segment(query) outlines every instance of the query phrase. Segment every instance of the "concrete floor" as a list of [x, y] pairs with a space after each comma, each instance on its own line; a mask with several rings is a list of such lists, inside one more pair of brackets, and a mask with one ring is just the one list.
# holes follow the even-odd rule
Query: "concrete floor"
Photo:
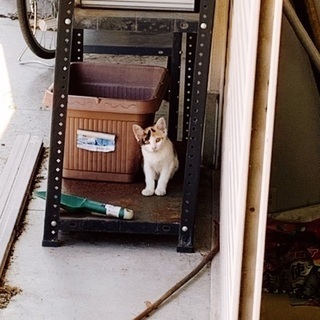
[[[21, 292], [14, 297], [6, 308], [0, 310], [0, 319], [29, 320], [68, 320], [73, 319], [82, 320], [93, 319], [126, 320], [131, 319], [145, 309], [147, 301], [153, 302], [195, 267], [209, 250], [212, 237], [210, 230], [211, 214], [209, 213], [201, 217], [203, 228], [199, 228], [195, 244], [196, 252], [192, 254], [176, 253], [176, 238], [139, 236], [78, 234], [69, 236], [65, 245], [58, 248], [45, 248], [41, 246], [43, 233], [44, 201], [39, 199], [31, 199], [26, 213], [23, 232], [15, 244], [4, 280], [6, 284], [19, 288]], [[18, 23], [7, 18], [0, 18], [0, 73], [1, 77], [0, 96], [0, 174], [4, 166], [14, 140], [19, 133], [29, 133], [43, 138], [44, 146], [48, 147], [51, 114], [41, 103], [45, 89], [51, 84], [54, 70], [37, 64], [19, 65], [17, 59], [24, 46]], [[216, 271], [219, 263], [218, 258], [213, 261], [213, 267], [207, 266], [189, 283], [173, 296], [152, 315], [149, 319], [162, 320], [192, 320], [219, 319], [219, 312], [216, 307], [219, 303], [218, 277]], [[46, 189], [46, 159], [43, 159], [35, 188]], [[5, 15], [15, 12], [15, 1], [0, 0], [0, 14]], [[27, 51], [23, 59], [35, 59], [31, 52]]]

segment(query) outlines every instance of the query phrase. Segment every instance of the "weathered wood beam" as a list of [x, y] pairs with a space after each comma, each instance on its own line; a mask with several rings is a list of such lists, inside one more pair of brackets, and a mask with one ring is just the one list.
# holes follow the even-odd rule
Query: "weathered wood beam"
[[28, 135], [18, 135], [14, 143], [10, 154], [2, 173], [0, 177], [0, 279], [3, 275], [3, 273], [10, 250], [16, 235], [16, 230], [15, 228], [21, 217], [25, 209], [33, 179], [40, 156], [42, 148], [42, 141], [40, 138]]

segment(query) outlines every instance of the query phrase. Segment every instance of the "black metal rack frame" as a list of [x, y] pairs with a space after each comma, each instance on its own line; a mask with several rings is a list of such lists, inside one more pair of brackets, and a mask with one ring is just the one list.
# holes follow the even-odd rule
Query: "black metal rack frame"
[[[109, 232], [140, 233], [173, 234], [178, 236], [177, 251], [182, 252], [192, 252], [195, 218], [197, 207], [200, 176], [201, 154], [203, 135], [207, 89], [214, 10], [215, 0], [200, 0], [199, 13], [133, 11], [84, 9], [74, 8], [74, 0], [61, 0], [59, 4], [59, 10], [56, 61], [55, 67], [50, 146], [44, 230], [42, 246], [56, 246], [60, 244], [59, 231], [102, 231]], [[86, 28], [91, 14], [96, 22], [96, 29], [112, 30], [116, 26], [122, 25], [122, 30], [142, 32], [150, 31], [155, 32], [171, 32], [175, 34], [187, 33], [186, 64], [185, 103], [184, 121], [187, 144], [180, 223], [153, 223], [106, 219], [82, 220], [77, 218], [67, 219], [60, 214], [60, 203], [62, 184], [62, 175], [69, 79], [70, 65], [72, 53], [77, 44], [75, 30]], [[170, 120], [172, 125], [176, 125], [177, 118]]]

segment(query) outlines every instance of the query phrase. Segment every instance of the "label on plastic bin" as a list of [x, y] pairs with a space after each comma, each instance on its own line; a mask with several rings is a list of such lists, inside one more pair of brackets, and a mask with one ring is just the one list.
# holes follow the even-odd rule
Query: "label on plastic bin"
[[78, 148], [90, 151], [101, 152], [110, 152], [115, 151], [115, 135], [111, 134], [91, 131], [82, 130], [78, 129], [77, 132], [77, 148]]

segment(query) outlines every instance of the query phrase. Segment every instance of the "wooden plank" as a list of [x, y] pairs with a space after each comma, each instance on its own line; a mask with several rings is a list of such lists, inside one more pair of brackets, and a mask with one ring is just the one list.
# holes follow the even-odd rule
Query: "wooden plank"
[[97, 19], [102, 18], [131, 18], [136, 19], [143, 18], [166, 19], [184, 19], [192, 21], [198, 21], [199, 17], [199, 14], [194, 12], [174, 12], [154, 11], [134, 10], [112, 9], [105, 9], [85, 8], [75, 7], [74, 13], [75, 19], [80, 18], [92, 18], [96, 17]]
[[270, 176], [273, 140], [273, 134], [277, 87], [278, 68], [282, 18], [282, 1], [274, 0], [261, 0], [256, 66], [255, 85], [253, 107], [249, 166], [245, 221], [243, 237], [243, 256], [241, 274], [241, 288], [238, 315], [233, 319], [242, 320], [253, 320], [260, 319], [261, 300], [265, 246], [265, 240]]
[[203, 161], [204, 165], [212, 165], [217, 169], [220, 165], [221, 136], [222, 120], [222, 107], [224, 99], [225, 72], [226, 68], [227, 47], [229, 22], [229, 10], [230, 0], [216, 0], [214, 18], [214, 22], [212, 34], [211, 53], [208, 84], [208, 92], [218, 96], [216, 98], [209, 95], [207, 100], [206, 113], [205, 133], [203, 153]]
[[274, 213], [269, 216], [273, 219], [275, 219], [281, 221], [286, 221], [305, 222], [309, 222], [320, 218], [320, 204], [315, 204], [309, 206], [287, 210], [279, 212]]
[[5, 203], [7, 200], [9, 193], [10, 195], [12, 185], [15, 179], [16, 173], [13, 169], [15, 168], [19, 169], [19, 165], [23, 156], [25, 147], [30, 137], [28, 134], [24, 136], [19, 136], [15, 141], [11, 152], [1, 175], [0, 184], [1, 195], [0, 196], [0, 207], [1, 209], [0, 214], [0, 218], [1, 218]]
[[117, 1], [111, 0], [82, 0], [80, 4], [84, 7], [106, 8], [124, 9], [161, 10], [186, 11], [193, 11], [195, 5], [194, 0], [173, 0], [169, 1], [147, 0], [115, 0]]
[[317, 10], [315, 0], [305, 0], [306, 9], [307, 9], [308, 18], [313, 36], [313, 40], [319, 52], [320, 50], [320, 19], [317, 13]]
[[313, 42], [306, 30], [299, 19], [290, 1], [288, 0], [283, 0], [283, 11], [285, 15], [292, 27], [297, 37], [306, 51], [317, 70], [320, 71], [320, 53]]
[[229, 6], [230, 0], [216, 0], [214, 18], [214, 23], [212, 35], [211, 54], [209, 74], [209, 79], [208, 89], [210, 93], [223, 94], [224, 80], [226, 60], [227, 54], [226, 55], [227, 48], [229, 20]]
[[0, 178], [0, 279], [2, 276], [6, 261], [15, 236], [15, 227], [23, 212], [27, 201], [28, 192], [29, 192], [37, 164], [40, 157], [40, 153], [42, 146], [42, 141], [40, 138], [28, 135], [19, 135], [16, 139], [4, 169]]

